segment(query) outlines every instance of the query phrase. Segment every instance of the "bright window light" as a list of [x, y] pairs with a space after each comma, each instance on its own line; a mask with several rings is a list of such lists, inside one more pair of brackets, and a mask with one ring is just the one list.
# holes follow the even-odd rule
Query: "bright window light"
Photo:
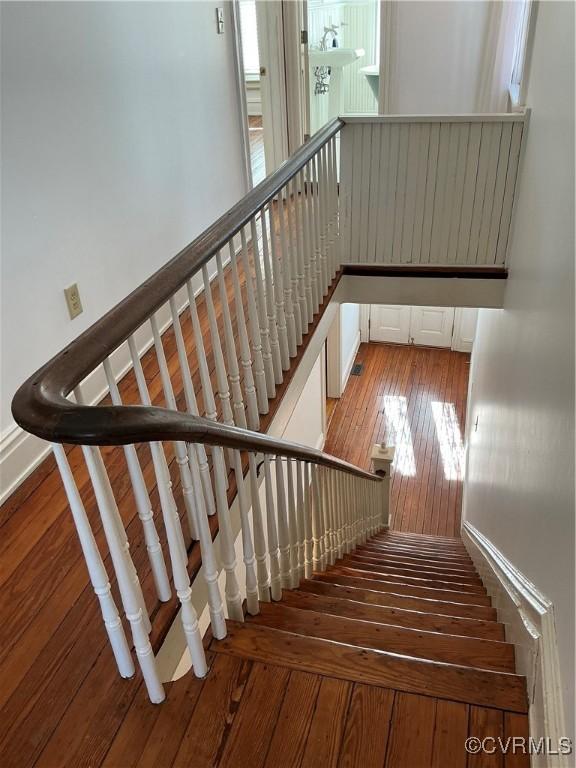
[[416, 475], [416, 468], [411, 431], [407, 413], [407, 402], [406, 397], [387, 395], [383, 397], [383, 407], [386, 421], [387, 435], [387, 444], [395, 447], [395, 456], [393, 464], [395, 471], [405, 476], [412, 477]]
[[457, 414], [453, 403], [433, 401], [431, 405], [445, 476], [446, 480], [464, 480], [464, 466], [465, 454]]
[[255, 0], [240, 0], [239, 4], [240, 12], [240, 20], [242, 51], [244, 71], [247, 75], [255, 76], [259, 75], [260, 70], [257, 29], [256, 9]]

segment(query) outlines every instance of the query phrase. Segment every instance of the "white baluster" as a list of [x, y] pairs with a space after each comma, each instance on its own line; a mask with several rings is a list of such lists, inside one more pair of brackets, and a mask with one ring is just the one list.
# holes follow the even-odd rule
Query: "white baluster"
[[222, 407], [222, 417], [223, 423], [229, 426], [234, 426], [234, 420], [230, 400], [230, 395], [227, 376], [213, 301], [212, 294], [212, 290], [206, 264], [202, 268], [202, 272], [204, 288], [204, 295], [209, 323], [216, 373], [218, 390], [218, 394]]
[[[146, 547], [157, 594], [160, 601], [167, 602], [171, 596], [171, 591], [163, 555], [156, 528], [154, 522], [151, 504], [136, 450], [134, 445], [125, 445], [123, 448], [133, 491], [138, 515], [142, 525]], [[120, 406], [122, 402], [119, 390], [108, 357], [102, 362], [108, 384], [113, 405]]]
[[[262, 235], [263, 258], [264, 268], [264, 274], [266, 285], [265, 295], [267, 316], [271, 351], [274, 374], [275, 384], [279, 385], [283, 382], [282, 363], [282, 358], [280, 349], [279, 328], [277, 324], [275, 294], [275, 288], [273, 281], [270, 259], [267, 223], [267, 210], [263, 207], [260, 212]], [[285, 319], [284, 320], [284, 335], [286, 359], [289, 360], [288, 352]]]
[[312, 488], [308, 463], [303, 463], [302, 467], [304, 491], [304, 533], [305, 537], [304, 558], [304, 575], [306, 579], [311, 578], [313, 569], [313, 509]]
[[308, 295], [309, 263], [306, 251], [304, 237], [303, 205], [304, 187], [304, 178], [301, 171], [293, 182], [294, 214], [297, 241], [298, 263], [299, 297], [303, 326], [303, 332], [306, 333], [312, 320], [311, 307], [311, 296]]
[[241, 256], [244, 270], [247, 299], [248, 316], [253, 356], [253, 367], [259, 410], [261, 414], [266, 414], [269, 410], [266, 376], [265, 374], [258, 312], [256, 304], [252, 274], [249, 259], [244, 227], [240, 230], [241, 240]]
[[[143, 621], [147, 632], [152, 631], [148, 613], [137, 572], [130, 554], [130, 546], [121, 516], [109, 481], [104, 462], [97, 447], [83, 447], [83, 453], [91, 452], [91, 460], [97, 468], [101, 484], [107, 495], [107, 507], [117, 529], [118, 534], [122, 541], [122, 549], [126, 566], [131, 575], [132, 587], [141, 607]], [[80, 386], [74, 388], [74, 395], [78, 404], [84, 405], [84, 401]]]
[[298, 343], [292, 291], [291, 262], [286, 233], [287, 224], [285, 210], [285, 202], [283, 198], [283, 190], [277, 197], [281, 255], [280, 262], [280, 266], [282, 273], [282, 282], [284, 293], [284, 305], [286, 318], [289, 352], [291, 358], [297, 356], [297, 347]]
[[[187, 449], [185, 443], [181, 441], [174, 441], [173, 445], [181, 480], [183, 498], [187, 516], [190, 532], [193, 539], [197, 539], [196, 522], [195, 497], [191, 470], [190, 468]], [[166, 405], [170, 409], [176, 411], [177, 407], [164, 350], [155, 315], [151, 315], [150, 322], [153, 334], [154, 343]]]
[[251, 236], [255, 278], [256, 286], [258, 319], [260, 330], [260, 334], [262, 345], [262, 353], [268, 398], [273, 399], [276, 394], [275, 374], [272, 356], [270, 335], [265, 296], [265, 290], [263, 282], [261, 256], [258, 242], [258, 238], [256, 224], [256, 219], [252, 218], [250, 223], [251, 227]]
[[299, 584], [298, 545], [299, 536], [296, 506], [294, 483], [292, 459], [286, 459], [287, 475], [288, 505], [289, 536], [290, 544], [291, 588], [297, 588]]
[[229, 246], [237, 325], [239, 335], [241, 364], [244, 374], [244, 384], [248, 413], [248, 424], [252, 430], [259, 430], [259, 419], [258, 404], [250, 354], [250, 349], [245, 319], [242, 295], [240, 286], [236, 255], [232, 239]]
[[241, 387], [237, 353], [233, 330], [221, 256], [220, 252], [216, 253], [217, 273], [217, 278], [219, 287], [220, 299], [224, 324], [224, 331], [226, 355], [228, 366], [228, 374], [232, 392], [234, 419], [236, 425], [242, 428], [247, 428], [245, 409]]
[[283, 371], [290, 369], [290, 344], [288, 336], [288, 325], [284, 300], [284, 280], [280, 254], [273, 223], [273, 212], [272, 205], [270, 205], [270, 238], [271, 260], [273, 272], [274, 292], [279, 343]]
[[306, 465], [297, 459], [296, 464], [296, 477], [297, 489], [296, 494], [297, 516], [298, 544], [298, 571], [300, 580], [305, 578], [305, 561], [306, 531], [305, 516], [306, 512], [304, 499], [305, 499], [304, 473]]
[[243, 558], [245, 566], [246, 582], [246, 601], [248, 613], [255, 616], [259, 611], [258, 583], [256, 575], [254, 550], [251, 533], [248, 512], [248, 504], [245, 487], [240, 452], [234, 449], [233, 454], [233, 463], [237, 486], [237, 491], [240, 514], [243, 552]]
[[254, 535], [254, 544], [256, 560], [259, 599], [266, 602], [270, 602], [270, 581], [267, 564], [266, 551], [266, 542], [264, 532], [264, 528], [258, 483], [256, 461], [253, 453], [248, 453], [249, 465], [250, 487]]
[[264, 467], [266, 499], [267, 537], [270, 562], [270, 576], [271, 598], [275, 601], [280, 600], [282, 596], [282, 586], [280, 572], [279, 552], [274, 499], [270, 467], [270, 456], [266, 455], [264, 458]]
[[[205, 512], [210, 515], [215, 514], [215, 506], [208, 462], [205, 447], [198, 443], [193, 445], [187, 444], [189, 460], [192, 471], [194, 489], [197, 490], [196, 497], [196, 504], [199, 520]], [[187, 411], [194, 416], [199, 415], [196, 397], [191, 376], [188, 359], [175, 299], [172, 297], [169, 302], [171, 311], [179, 364], [183, 382]], [[200, 485], [197, 481], [199, 476]]]
[[312, 486], [312, 523], [313, 545], [313, 571], [324, 571], [323, 532], [323, 517], [322, 513], [318, 471], [317, 465], [311, 464]]
[[[227, 635], [222, 600], [218, 583], [218, 572], [211, 533], [206, 514], [215, 514], [215, 507], [212, 486], [205, 448], [200, 444], [187, 444], [192, 471], [193, 485], [196, 492], [197, 530], [201, 551], [205, 582], [207, 586], [209, 611], [211, 619], [212, 633], [216, 639], [221, 639]], [[182, 376], [187, 409], [194, 416], [199, 415], [183, 337], [175, 300], [171, 298], [170, 304], [180, 368]]]
[[298, 290], [299, 288], [297, 240], [296, 232], [294, 226], [294, 200], [291, 190], [293, 191], [293, 187], [289, 182], [285, 188], [285, 197], [284, 204], [286, 219], [287, 241], [290, 270], [290, 279], [294, 316], [295, 320], [296, 340], [297, 345], [301, 346], [304, 329]]
[[328, 272], [326, 242], [326, 221], [324, 185], [323, 181], [324, 169], [324, 152], [322, 147], [316, 155], [317, 184], [318, 194], [317, 198], [318, 202], [319, 226], [320, 251], [323, 294], [324, 297], [328, 289]]
[[125, 615], [130, 624], [134, 646], [150, 699], [154, 703], [159, 703], [164, 700], [165, 694], [158, 673], [152, 648], [148, 636], [148, 631], [144, 616], [139, 581], [137, 589], [133, 579], [134, 565], [124, 546], [125, 530], [120, 531], [117, 510], [107, 475], [98, 450], [90, 446], [82, 446], [83, 452], [99, 510], [104, 532], [117, 580]]
[[276, 482], [276, 489], [278, 529], [278, 538], [280, 554], [280, 571], [282, 588], [291, 588], [291, 569], [290, 546], [290, 539], [284, 477], [284, 475], [281, 456], [275, 456]]
[[339, 256], [339, 202], [338, 179], [337, 166], [336, 143], [336, 137], [334, 137], [331, 143], [331, 173], [332, 195], [332, 210], [334, 249], [333, 265], [334, 275], [340, 270]]
[[134, 666], [119, 614], [112, 596], [108, 576], [94, 537], [87, 515], [71, 471], [64, 448], [59, 443], [52, 446], [66, 493], [93, 589], [98, 598], [105, 627], [120, 675], [125, 678], [133, 677], [135, 671]]
[[318, 197], [318, 190], [316, 176], [316, 157], [311, 159], [309, 166], [310, 170], [310, 212], [311, 232], [314, 251], [314, 257], [313, 261], [315, 270], [315, 280], [318, 304], [316, 308], [317, 312], [323, 302], [324, 294], [322, 278], [322, 269], [320, 247], [320, 227]]
[[[172, 484], [170, 474], [162, 444], [156, 440], [149, 443], [152, 456], [154, 470], [161, 503], [163, 517], [164, 521], [167, 515], [171, 515], [179, 520], [179, 514], [172, 490]], [[151, 402], [146, 381], [136, 346], [134, 336], [129, 336], [128, 343], [140, 398], [143, 405], [150, 406]], [[184, 548], [183, 557], [187, 553]]]

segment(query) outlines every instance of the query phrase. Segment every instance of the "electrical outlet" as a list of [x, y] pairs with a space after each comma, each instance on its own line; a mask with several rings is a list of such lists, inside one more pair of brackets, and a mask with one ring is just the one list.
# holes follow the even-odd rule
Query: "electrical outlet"
[[73, 319], [83, 312], [83, 309], [79, 292], [78, 286], [75, 282], [74, 284], [64, 289], [64, 291], [70, 319]]

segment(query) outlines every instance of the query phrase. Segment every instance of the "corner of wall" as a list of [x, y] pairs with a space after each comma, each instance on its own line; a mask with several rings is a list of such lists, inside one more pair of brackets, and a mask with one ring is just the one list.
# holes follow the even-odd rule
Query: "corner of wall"
[[[530, 736], [537, 740], [542, 737], [549, 739], [549, 744], [556, 748], [567, 735], [564, 712], [560, 668], [553, 605], [483, 534], [470, 523], [465, 521], [462, 528], [462, 539], [484, 583], [498, 613], [498, 619], [505, 625], [507, 641], [515, 646], [517, 672], [526, 677], [529, 706]], [[568, 766], [567, 755], [532, 755], [534, 766]]]

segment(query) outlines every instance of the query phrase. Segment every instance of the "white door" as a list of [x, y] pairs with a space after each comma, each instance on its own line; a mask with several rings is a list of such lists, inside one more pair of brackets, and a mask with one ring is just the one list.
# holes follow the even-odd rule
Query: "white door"
[[456, 308], [455, 313], [454, 330], [452, 342], [452, 349], [456, 351], [465, 352], [471, 352], [476, 330], [478, 313], [478, 309], [474, 308]]
[[411, 307], [402, 305], [371, 305], [370, 312], [370, 321], [369, 340], [374, 341], [400, 343], [408, 344], [410, 335], [410, 323]]
[[446, 307], [412, 307], [410, 314], [410, 340], [412, 344], [439, 347], [451, 347], [454, 322], [454, 308]]

